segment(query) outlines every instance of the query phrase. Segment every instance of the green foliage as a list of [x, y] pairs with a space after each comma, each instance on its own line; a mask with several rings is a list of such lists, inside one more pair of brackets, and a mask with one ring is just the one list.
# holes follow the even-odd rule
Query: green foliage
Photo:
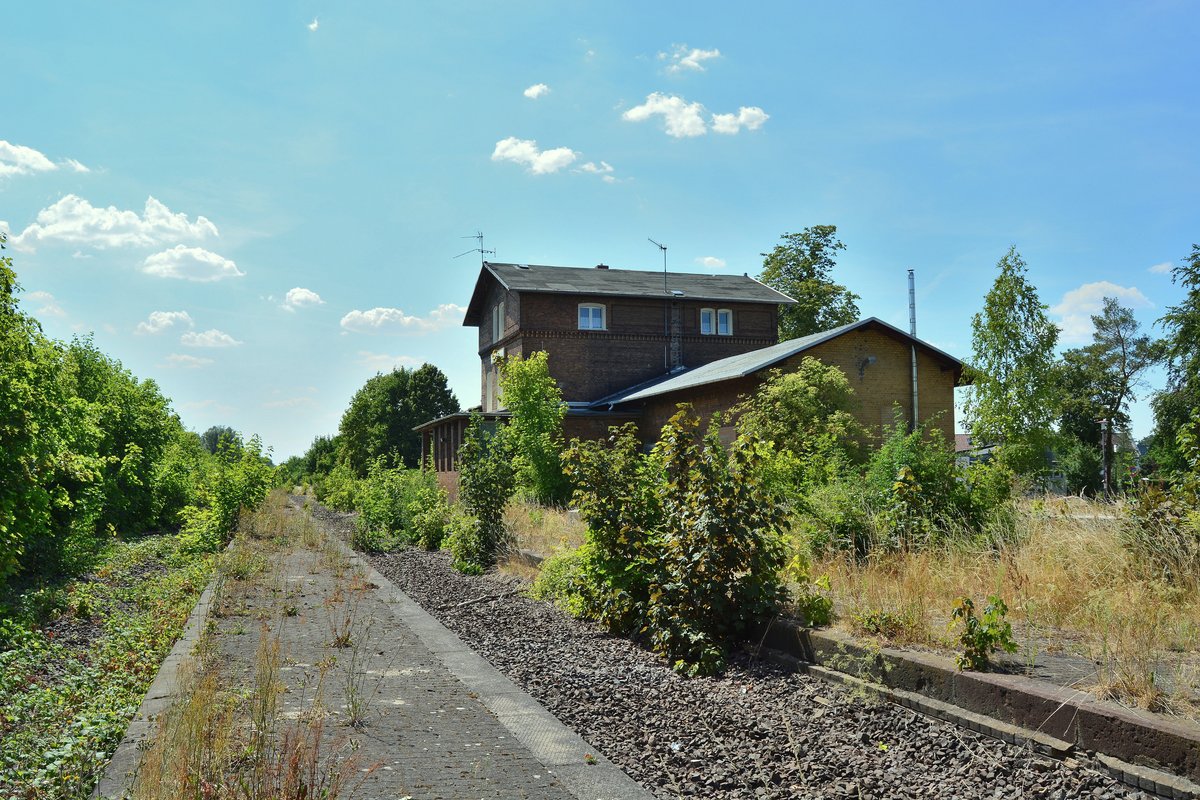
[[857, 321], [859, 312], [856, 302], [860, 297], [830, 279], [837, 251], [846, 248], [836, 237], [836, 225], [817, 225], [806, 228], [798, 233], [785, 233], [780, 244], [776, 245], [770, 253], [764, 253], [763, 270], [758, 280], [797, 300], [795, 305], [782, 306], [779, 311], [779, 339], [787, 340], [834, 328]]
[[956, 665], [960, 671], [967, 669], [979, 671], [986, 670], [992, 654], [1001, 650], [1012, 654], [1019, 648], [1013, 638], [1011, 624], [1006, 620], [1007, 606], [999, 596], [991, 595], [981, 617], [976, 615], [973, 601], [967, 597], [960, 597], [952, 610], [950, 628], [954, 627], [956, 623], [961, 623], [962, 629], [959, 635], [959, 644], [962, 652], [956, 656]]
[[567, 456], [567, 469], [576, 486], [576, 502], [588, 526], [588, 543], [580, 550], [576, 593], [581, 611], [617, 632], [641, 634], [681, 672], [707, 675], [721, 668], [727, 643], [775, 611], [784, 594], [779, 578], [784, 556], [778, 533], [783, 512], [764, 479], [768, 447], [764, 441], [743, 434], [727, 449], [719, 442], [719, 418], [702, 438], [698, 436], [698, 422], [684, 406], [663, 429], [661, 439], [650, 455], [643, 455], [632, 426], [613, 429], [607, 442], [573, 442]]
[[373, 461], [381, 457], [393, 460], [393, 466], [418, 467], [420, 459], [420, 440], [413, 427], [421, 423], [459, 411], [458, 401], [448, 387], [446, 377], [436, 366], [425, 364], [415, 370], [401, 368], [370, 378], [351, 400], [341, 420], [339, 431], [339, 459], [350, 467], [355, 477], [364, 477]]
[[1177, 480], [1165, 488], [1152, 484], [1143, 488], [1133, 499], [1129, 517], [1122, 529], [1122, 542], [1136, 557], [1136, 563], [1151, 577], [1172, 584], [1192, 584], [1200, 574], [1200, 409], [1196, 409], [1176, 434], [1175, 450], [1183, 466]]
[[[179, 634], [194, 603], [211, 576], [214, 557], [184, 554], [173, 535], [107, 545], [87, 580], [32, 591], [12, 600], [8, 616], [0, 619], [0, 797], [86, 797], [124, 733], [145, 692]], [[56, 635], [62, 629], [95, 633], [81, 641]]]
[[196, 503], [182, 508], [183, 525], [180, 534], [184, 549], [190, 552], [216, 552], [228, 543], [242, 512], [256, 508], [263, 502], [269, 489], [275, 484], [275, 471], [262, 451], [261, 441], [256, 435], [248, 441], [222, 442], [216, 456], [202, 463], [203, 479], [197, 491]]
[[355, 521], [356, 531], [352, 539], [353, 547], [371, 552], [382, 552], [396, 549], [398, 545], [415, 543], [418, 538], [413, 525], [413, 506], [422, 493], [436, 488], [436, 479], [432, 472], [415, 469], [389, 468], [383, 458], [378, 458], [370, 465], [367, 477], [361, 482], [357, 500], [358, 516]]
[[209, 428], [200, 435], [200, 441], [205, 450], [211, 454], [216, 454], [221, 451], [222, 446], [229, 447], [241, 442], [241, 435], [231, 427], [217, 425]]
[[551, 602], [574, 616], [583, 616], [587, 610], [580, 594], [584, 587], [584, 567], [586, 554], [582, 548], [564, 549], [557, 552], [542, 562], [537, 576], [529, 589], [529, 594], [533, 599]]
[[1052, 440], [1051, 425], [1057, 403], [1053, 377], [1054, 353], [1060, 331], [1049, 319], [1033, 285], [1028, 281], [1026, 264], [1013, 246], [998, 263], [999, 274], [985, 298], [983, 310], [972, 318], [972, 362], [964, 377], [972, 381], [964, 409], [974, 439], [981, 443], [998, 445], [998, 458], [1017, 474], [1039, 474], [1046, 470], [1045, 454]]
[[494, 563], [495, 553], [489, 551], [489, 543], [485, 540], [483, 525], [478, 517], [460, 510], [451, 513], [443, 545], [452, 555], [454, 568], [462, 573], [475, 575], [483, 573], [489, 564]]
[[562, 422], [566, 412], [566, 406], [556, 382], [549, 374], [547, 352], [534, 352], [527, 359], [515, 356], [498, 362], [501, 403], [513, 416], [502, 432], [514, 457], [516, 485], [538, 503], [545, 505], [562, 505], [569, 498], [570, 486], [564, 474], [561, 460], [563, 448]]
[[515, 491], [515, 476], [512, 455], [505, 437], [488, 431], [479, 415], [472, 415], [458, 454], [459, 468], [459, 500], [466, 512], [476, 523], [474, 528], [457, 520], [451, 527], [451, 539], [457, 542], [458, 550], [451, 546], [451, 552], [455, 554], [455, 566], [462, 571], [482, 572], [494, 565], [499, 551], [506, 544], [507, 534], [503, 519], [504, 507]]
[[1185, 456], [1178, 446], [1176, 432], [1185, 427], [1195, 409], [1200, 408], [1200, 341], [1200, 244], [1193, 244], [1191, 252], [1172, 270], [1172, 282], [1185, 290], [1184, 298], [1179, 304], [1169, 307], [1158, 323], [1164, 329], [1163, 348], [1167, 365], [1168, 381], [1166, 388], [1154, 396], [1152, 403], [1155, 414], [1154, 448], [1151, 456], [1161, 472], [1170, 475], [1182, 473], [1188, 469]]
[[611, 428], [607, 440], [573, 440], [565, 457], [565, 470], [575, 486], [575, 504], [588, 527], [585, 557], [581, 559], [582, 583], [589, 588], [584, 605], [586, 616], [597, 620], [613, 631], [624, 634], [638, 633], [647, 626], [646, 614], [650, 601], [650, 588], [657, 578], [662, 510], [658, 487], [663, 481], [659, 461], [643, 455], [635, 424]]
[[844, 474], [863, 460], [867, 433], [851, 413], [857, 404], [852, 387], [844, 372], [835, 365], [827, 365], [812, 357], [805, 357], [797, 368], [786, 373], [775, 369], [754, 394], [737, 408], [739, 431], [760, 436], [771, 443], [776, 454], [769, 469], [772, 483], [784, 491], [795, 492], [824, 484]]
[[337, 463], [328, 474], [323, 482], [316, 486], [317, 496], [320, 501], [335, 509], [343, 511], [351, 511], [358, 507], [361, 490], [360, 482], [348, 465], [343, 463]]
[[872, 514], [870, 494], [860, 477], [855, 476], [812, 487], [807, 493], [796, 498], [797, 513], [793, 516], [793, 532], [815, 553], [824, 553], [832, 550], [852, 553], [864, 557], [871, 549]]
[[418, 546], [430, 551], [438, 550], [442, 545], [452, 519], [452, 509], [448, 501], [448, 494], [436, 484], [436, 478], [419, 484], [409, 506], [410, 523], [413, 539]]

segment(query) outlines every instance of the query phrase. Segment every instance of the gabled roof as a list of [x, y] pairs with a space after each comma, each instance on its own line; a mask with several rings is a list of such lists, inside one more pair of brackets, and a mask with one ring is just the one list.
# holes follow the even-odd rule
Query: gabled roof
[[481, 318], [484, 289], [489, 276], [511, 291], [533, 293], [687, 299], [720, 302], [794, 304], [793, 299], [748, 276], [678, 273], [665, 273], [654, 271], [568, 267], [484, 262], [464, 319], [464, 326], [478, 327]]
[[873, 328], [902, 341], [915, 344], [941, 362], [945, 368], [954, 370], [957, 378], [961, 373], [963, 365], [961, 361], [896, 327], [876, 318], [872, 317], [857, 322], [756, 350], [732, 356], [630, 388], [598, 401], [593, 406], [605, 406], [642, 400], [668, 393], [752, 375], [825, 342], [855, 330]]

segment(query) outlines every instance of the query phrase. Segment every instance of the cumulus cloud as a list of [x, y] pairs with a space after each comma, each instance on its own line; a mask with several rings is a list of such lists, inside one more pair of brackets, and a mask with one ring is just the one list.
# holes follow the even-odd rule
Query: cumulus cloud
[[142, 214], [129, 210], [120, 210], [113, 206], [101, 209], [75, 194], [68, 194], [52, 205], [39, 211], [35, 222], [13, 238], [13, 245], [21, 249], [32, 250], [41, 242], [58, 242], [86, 245], [100, 249], [130, 246], [153, 246], [177, 241], [198, 240], [219, 235], [216, 226], [204, 216], [197, 216], [193, 222], [183, 213], [174, 213], [165, 205], [153, 197], [148, 197]]
[[710, 269], [720, 269], [725, 267], [727, 262], [723, 259], [713, 256], [697, 257], [694, 262], [700, 266]]
[[704, 135], [707, 131], [703, 116], [704, 106], [697, 102], [688, 103], [683, 97], [656, 92], [647, 96], [646, 102], [627, 110], [622, 117], [626, 121], [639, 122], [647, 120], [656, 115], [663, 116], [666, 133], [674, 138], [684, 138]]
[[188, 347], [203, 348], [223, 348], [239, 346], [244, 343], [217, 329], [211, 329], [206, 331], [198, 333], [190, 331], [183, 334], [180, 339], [181, 344]]
[[319, 21], [317, 17], [313, 17], [315, 18], [306, 26], [310, 31], [314, 32], [319, 29]]
[[614, 172], [613, 166], [604, 161], [600, 161], [598, 165], [593, 162], [587, 162], [580, 166], [580, 171], [591, 174], [605, 174]]
[[549, 93], [551, 89], [544, 83], [537, 83], [525, 89], [523, 95], [528, 98], [535, 100]]
[[194, 356], [186, 354], [171, 354], [166, 357], [163, 366], [169, 367], [190, 368], [200, 368], [215, 363], [212, 358]]
[[1172, 262], [1169, 261], [1156, 264], [1148, 268], [1148, 272], [1155, 274], [1170, 274], [1174, 266]]
[[294, 287], [287, 292], [281, 307], [288, 311], [294, 311], [302, 308], [324, 304], [324, 302], [318, 294], [306, 288], [300, 287]]
[[706, 71], [702, 62], [720, 57], [720, 51], [716, 49], [706, 50], [698, 48], [689, 48], [685, 45], [675, 45], [671, 53], [660, 52], [658, 56], [660, 60], [669, 61], [667, 71], [671, 73], [678, 73], [688, 71]]
[[147, 320], [139, 323], [135, 329], [135, 334], [158, 334], [177, 326], [194, 327], [194, 323], [187, 311], [155, 311], [150, 313]]
[[0, 140], [0, 178], [15, 175], [22, 175], [56, 170], [58, 166], [41, 152], [29, 147], [13, 144], [5, 140]]
[[738, 114], [712, 114], [712, 130], [717, 133], [730, 135], [738, 133], [740, 129], [756, 130], [762, 126], [770, 116], [758, 107], [743, 107], [739, 108]]
[[377, 372], [389, 372], [398, 367], [406, 367], [411, 368], [420, 366], [423, 362], [419, 359], [405, 355], [391, 355], [358, 350], [358, 363], [368, 367]]
[[364, 311], [352, 310], [343, 317], [340, 323], [344, 331], [372, 333], [426, 333], [460, 324], [467, 308], [454, 304], [443, 304], [432, 310], [424, 317], [407, 314], [400, 309], [379, 307]]
[[551, 174], [568, 166], [576, 160], [579, 154], [565, 146], [547, 150], [539, 150], [535, 140], [523, 140], [512, 136], [498, 142], [491, 157], [493, 161], [511, 161], [524, 166], [533, 174]]
[[235, 262], [203, 248], [178, 245], [172, 248], [146, 257], [142, 267], [142, 272], [158, 277], [179, 279], [197, 282], [210, 282], [228, 278], [241, 277], [245, 274], [237, 268]]
[[39, 305], [35, 312], [38, 316], [66, 317], [67, 313], [58, 303], [54, 295], [45, 291], [32, 291], [24, 294], [24, 299], [32, 301]]
[[1114, 297], [1124, 306], [1136, 309], [1153, 307], [1153, 303], [1136, 287], [1123, 287], [1107, 281], [1086, 283], [1065, 293], [1061, 302], [1050, 309], [1051, 314], [1057, 316], [1059, 326], [1062, 330], [1060, 338], [1063, 344], [1077, 344], [1090, 341], [1093, 331], [1091, 316], [1102, 312], [1104, 297]]

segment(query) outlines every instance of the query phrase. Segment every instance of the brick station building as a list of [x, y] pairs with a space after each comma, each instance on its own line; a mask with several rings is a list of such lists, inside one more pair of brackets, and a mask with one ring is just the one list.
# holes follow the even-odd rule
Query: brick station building
[[[953, 442], [953, 390], [962, 377], [962, 362], [902, 330], [874, 317], [802, 338], [778, 342], [778, 308], [796, 301], [746, 275], [740, 276], [619, 270], [605, 266], [582, 268], [484, 262], [462, 324], [478, 329], [481, 372], [481, 414], [487, 424], [501, 424], [507, 415], [500, 404], [495, 358], [546, 351], [551, 376], [557, 381], [568, 407], [564, 423], [565, 437], [601, 438], [611, 425], [635, 422], [644, 441], [652, 443], [679, 403], [691, 403], [702, 419], [731, 407], [757, 387], [774, 368], [788, 371], [810, 356], [839, 367], [849, 377], [859, 404], [854, 414], [869, 430], [892, 424], [895, 403], [911, 421], [915, 402], [920, 422], [932, 422]], [[456, 456], [470, 415], [460, 412], [419, 425], [423, 459], [431, 457], [446, 485], [456, 483]]]

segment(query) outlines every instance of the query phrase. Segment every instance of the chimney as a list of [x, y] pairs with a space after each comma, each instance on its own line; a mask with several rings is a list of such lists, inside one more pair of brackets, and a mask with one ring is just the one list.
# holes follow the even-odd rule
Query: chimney
[[595, 268], [601, 270], [608, 270], [609, 266], [605, 264], [601, 263], [597, 264]]

